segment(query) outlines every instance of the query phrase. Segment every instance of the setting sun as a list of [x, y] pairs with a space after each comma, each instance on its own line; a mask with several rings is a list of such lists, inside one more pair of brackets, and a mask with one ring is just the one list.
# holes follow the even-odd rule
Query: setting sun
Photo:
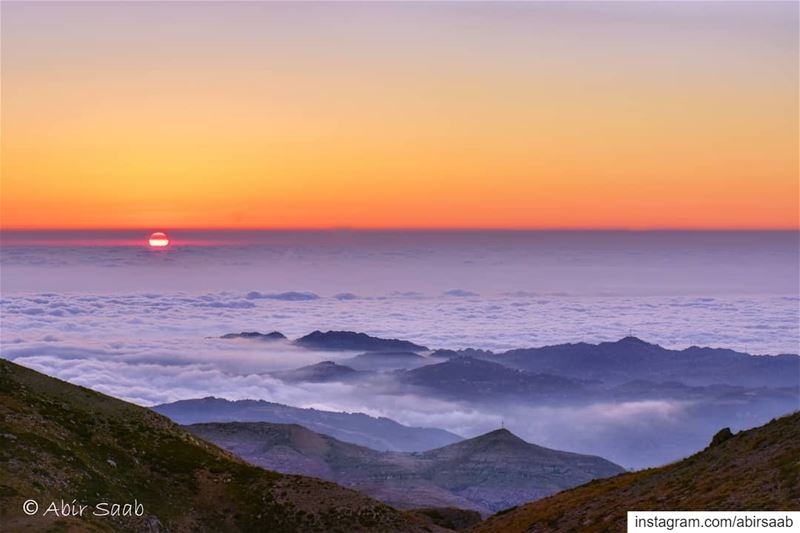
[[423, 531], [505, 533], [679, 529], [714, 533], [741, 528], [792, 530], [800, 515], [800, 1], [674, 1], [562, 0], [385, 2], [0, 0], [0, 415], [0, 525], [0, 531], [123, 531], [153, 530], [408, 533]]
[[162, 232], [155, 232], [149, 236], [149, 246], [155, 248], [162, 248], [167, 246], [170, 244], [170, 240], [166, 234]]

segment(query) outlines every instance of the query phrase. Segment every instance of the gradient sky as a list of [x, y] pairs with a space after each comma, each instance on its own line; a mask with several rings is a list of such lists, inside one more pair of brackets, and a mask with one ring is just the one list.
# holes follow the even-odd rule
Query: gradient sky
[[794, 2], [546, 3], [80, 3], [2, 3], [2, 191], [0, 221], [2, 228], [263, 227], [798, 228], [798, 4]]

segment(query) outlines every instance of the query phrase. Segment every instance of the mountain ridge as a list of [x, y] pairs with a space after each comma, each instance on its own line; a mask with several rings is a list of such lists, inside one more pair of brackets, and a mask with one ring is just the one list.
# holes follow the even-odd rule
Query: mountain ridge
[[155, 411], [181, 424], [240, 421], [251, 422], [296, 423], [320, 433], [332, 436], [344, 441], [380, 450], [415, 451], [437, 447], [459, 441], [462, 437], [441, 429], [406, 426], [385, 417], [374, 417], [361, 413], [346, 413], [294, 407], [261, 400], [240, 400], [232, 401], [211, 396], [200, 399], [182, 400], [150, 407]]
[[342, 442], [332, 437], [317, 434], [299, 425], [233, 422], [189, 425], [186, 429], [255, 464], [282, 472], [317, 476], [362, 491], [396, 507], [409, 509], [433, 505], [439, 507], [457, 507], [476, 510], [484, 515], [544, 496], [594, 478], [618, 474], [624, 469], [600, 457], [555, 450], [528, 443], [506, 429], [498, 429], [476, 437], [423, 452], [381, 452], [364, 447]]
[[423, 387], [438, 395], [444, 395], [459, 398], [475, 397], [488, 399], [523, 394], [529, 397], [546, 396], [552, 401], [570, 395], [585, 395], [584, 384], [576, 380], [556, 375], [541, 373], [532, 373], [507, 366], [494, 360], [487, 360], [466, 356], [457, 356], [444, 361], [408, 370], [400, 376], [401, 381], [407, 384]]
[[519, 348], [497, 353], [489, 351], [469, 349], [461, 350], [436, 350], [432, 356], [452, 358], [464, 355], [491, 361], [532, 373], [553, 374], [572, 379], [597, 380], [612, 384], [639, 379], [663, 381], [678, 380], [690, 385], [709, 385], [723, 383], [750, 387], [768, 384], [775, 386], [796, 386], [800, 372], [800, 354], [754, 355], [729, 349], [691, 346], [680, 350], [669, 349], [629, 335], [619, 340], [594, 344], [584, 342], [559, 344], [528, 348]]
[[349, 331], [336, 331], [330, 330], [326, 332], [316, 330], [295, 340], [294, 344], [308, 349], [338, 351], [362, 351], [367, 352], [396, 351], [423, 352], [430, 350], [426, 347], [406, 340], [392, 339], [387, 339], [371, 336], [365, 333]]

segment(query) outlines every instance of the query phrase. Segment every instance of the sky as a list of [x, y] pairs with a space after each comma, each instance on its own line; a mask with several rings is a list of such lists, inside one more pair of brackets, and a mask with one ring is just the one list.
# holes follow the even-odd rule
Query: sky
[[2, 166], [0, 224], [1, 228], [634, 228], [800, 228], [798, 157], [798, 6], [797, 2], [442, 3], [2, 2]]

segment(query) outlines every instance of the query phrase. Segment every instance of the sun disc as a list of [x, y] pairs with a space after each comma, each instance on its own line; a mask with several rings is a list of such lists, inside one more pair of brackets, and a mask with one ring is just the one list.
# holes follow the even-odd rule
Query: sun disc
[[166, 234], [162, 232], [154, 232], [149, 238], [149, 243], [150, 247], [161, 248], [165, 247], [169, 245], [170, 241]]

